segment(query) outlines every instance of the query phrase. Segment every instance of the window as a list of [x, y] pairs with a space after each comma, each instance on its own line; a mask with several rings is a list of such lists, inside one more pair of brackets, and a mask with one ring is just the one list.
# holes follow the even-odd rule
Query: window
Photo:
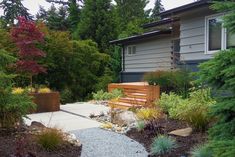
[[136, 46], [128, 46], [127, 49], [127, 54], [129, 55], [136, 54]]
[[226, 28], [223, 27], [222, 19], [222, 15], [213, 16], [209, 17], [206, 18], [206, 53], [211, 54], [219, 50], [223, 50], [228, 48], [235, 47], [235, 34], [230, 34], [232, 33], [227, 32]]

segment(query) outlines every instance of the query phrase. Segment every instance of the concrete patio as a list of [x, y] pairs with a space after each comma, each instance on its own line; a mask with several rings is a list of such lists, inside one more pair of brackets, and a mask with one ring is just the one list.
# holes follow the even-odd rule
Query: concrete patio
[[69, 131], [85, 129], [93, 128], [98, 127], [102, 124], [98, 122], [90, 119], [89, 116], [91, 113], [98, 114], [102, 112], [104, 112], [104, 113], [109, 111], [109, 108], [105, 106], [101, 105], [96, 105], [88, 103], [75, 103], [73, 104], [61, 105], [61, 111], [55, 112], [40, 113], [32, 114], [28, 115], [29, 119], [25, 119], [26, 125], [30, 125], [32, 121], [35, 121], [40, 122], [46, 126], [51, 127], [56, 127], [65, 131]]

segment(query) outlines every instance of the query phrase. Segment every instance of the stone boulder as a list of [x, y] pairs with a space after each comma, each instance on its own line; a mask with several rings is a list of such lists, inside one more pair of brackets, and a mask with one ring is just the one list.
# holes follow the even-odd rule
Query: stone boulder
[[134, 123], [136, 123], [137, 119], [135, 114], [133, 112], [129, 111], [121, 111], [123, 112], [119, 112], [114, 114], [112, 122], [115, 124], [119, 125], [120, 126], [129, 126], [133, 124]]
[[189, 128], [180, 129], [169, 132], [168, 134], [171, 135], [179, 136], [184, 137], [190, 136], [192, 132], [192, 128], [189, 127]]
[[42, 129], [46, 128], [46, 126], [39, 122], [35, 121], [31, 122], [31, 125], [29, 126], [29, 130], [34, 131], [38, 130], [42, 130]]

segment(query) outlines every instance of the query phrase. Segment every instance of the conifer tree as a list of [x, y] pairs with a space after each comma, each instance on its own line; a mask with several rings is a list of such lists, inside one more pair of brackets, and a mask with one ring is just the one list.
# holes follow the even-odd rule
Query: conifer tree
[[69, 24], [68, 17], [67, 19], [68, 13], [66, 7], [62, 6], [57, 9], [56, 8], [53, 4], [47, 11], [42, 7], [40, 5], [40, 9], [36, 16], [37, 18], [37, 20], [41, 20], [41, 21], [45, 22], [48, 27], [53, 30], [67, 31], [69, 28], [70, 27]]
[[[209, 130], [209, 144], [208, 146], [210, 150], [213, 153], [212, 156], [219, 157], [233, 157], [235, 153], [235, 92], [235, 49], [231, 49], [227, 50], [224, 50], [217, 53], [214, 58], [200, 65], [200, 69], [199, 74], [201, 82], [206, 83], [218, 91], [222, 91], [227, 94], [220, 94], [217, 97], [217, 102], [211, 109], [211, 115], [215, 118], [216, 122]], [[231, 33], [235, 33], [235, 4], [234, 0], [220, 1], [215, 2], [211, 7], [219, 12], [226, 12], [225, 16], [223, 17], [224, 27]]]
[[75, 39], [76, 38], [85, 39], [91, 39], [97, 43], [101, 52], [103, 52], [108, 53], [109, 49], [109, 42], [117, 37], [115, 18], [114, 14], [113, 13], [113, 9], [111, 4], [111, 0], [86, 0], [84, 4], [84, 7], [82, 11], [80, 23], [79, 24], [77, 30], [74, 34]]
[[150, 10], [145, 10], [145, 8], [149, 1], [147, 0], [115, 0], [116, 4], [116, 15], [117, 13], [119, 27], [118, 27], [120, 30], [119, 37], [124, 37], [129, 36], [135, 34], [141, 33], [142, 31], [140, 27], [143, 24], [147, 22], [148, 22], [148, 18], [149, 16]]
[[83, 0], [46, 0], [46, 1], [51, 3], [62, 4], [66, 9], [67, 7], [68, 15], [68, 19], [70, 31], [74, 31], [76, 28], [79, 21], [80, 21], [81, 9], [82, 4], [84, 3]]
[[160, 13], [165, 10], [162, 4], [161, 0], [155, 0], [155, 4], [153, 10], [152, 11], [151, 18], [152, 20], [157, 21], [161, 19], [159, 15], [159, 13]]
[[32, 16], [28, 13], [28, 9], [27, 8], [23, 6], [22, 1], [23, 0], [3, 0], [0, 4], [0, 10], [1, 8], [4, 12], [3, 18], [5, 22], [6, 25], [10, 25], [10, 26], [14, 24], [14, 20], [18, 19], [16, 18], [20, 16], [27, 18], [25, 19], [32, 19]]

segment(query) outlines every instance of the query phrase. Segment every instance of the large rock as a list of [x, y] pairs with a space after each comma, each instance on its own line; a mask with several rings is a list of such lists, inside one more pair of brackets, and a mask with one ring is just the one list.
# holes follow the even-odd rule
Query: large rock
[[137, 119], [134, 113], [130, 111], [121, 111], [123, 112], [115, 113], [112, 121], [112, 122], [120, 126], [129, 126], [133, 124], [134, 123], [136, 123]]
[[192, 128], [189, 127], [189, 128], [180, 129], [172, 131], [169, 133], [167, 134], [172, 135], [185, 137], [190, 136], [192, 132]]

